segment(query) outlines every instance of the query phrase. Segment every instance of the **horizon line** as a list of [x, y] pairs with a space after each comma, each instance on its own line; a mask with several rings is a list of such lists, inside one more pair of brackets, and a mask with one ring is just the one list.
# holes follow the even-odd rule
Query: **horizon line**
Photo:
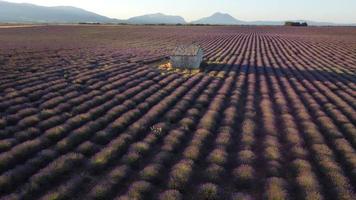
[[48, 8], [63, 7], [70, 7], [80, 9], [100, 15], [109, 18], [117, 20], [129, 20], [130, 18], [142, 16], [146, 15], [161, 14], [168, 16], [174, 16], [183, 18], [184, 22], [189, 24], [189, 23], [200, 20], [204, 18], [206, 18], [218, 13], [222, 14], [226, 14], [229, 15], [235, 19], [242, 22], [285, 22], [289, 21], [304, 22], [328, 23], [329, 23], [337, 25], [356, 25], [356, 22], [343, 22], [327, 21], [321, 20], [305, 19], [307, 18], [301, 19], [278, 19], [274, 20], [264, 19], [260, 19], [248, 20], [242, 19], [233, 15], [228, 12], [219, 11], [215, 11], [211, 14], [207, 16], [202, 16], [198, 18], [190, 20], [185, 20], [187, 19], [183, 16], [185, 15], [180, 15], [164, 13], [159, 11], [155, 12], [150, 12], [142, 14], [134, 15], [127, 18], [112, 17], [112, 16], [104, 14], [101, 13], [96, 11], [92, 11], [91, 9], [86, 9], [81, 7], [69, 5], [59, 5], [53, 6], [41, 5], [32, 3], [22, 2], [16, 3], [18, 2], [13, 2], [4, 0], [0, 0], [0, 2], [6, 2], [16, 4], [25, 4], [39, 6]]

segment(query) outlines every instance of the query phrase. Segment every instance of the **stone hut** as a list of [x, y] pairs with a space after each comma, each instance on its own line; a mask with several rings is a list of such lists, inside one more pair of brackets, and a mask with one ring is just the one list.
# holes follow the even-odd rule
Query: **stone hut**
[[203, 50], [197, 45], [180, 45], [175, 48], [171, 56], [170, 55], [170, 60], [172, 67], [176, 68], [197, 69], [198, 69], [203, 59]]

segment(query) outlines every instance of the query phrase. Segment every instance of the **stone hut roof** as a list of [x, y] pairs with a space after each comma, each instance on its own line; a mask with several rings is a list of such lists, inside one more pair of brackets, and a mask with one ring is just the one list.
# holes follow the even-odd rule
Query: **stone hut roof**
[[195, 45], [179, 45], [181, 46], [177, 46], [174, 50], [172, 55], [175, 56], [196, 56], [201, 48], [199, 47], [201, 46]]

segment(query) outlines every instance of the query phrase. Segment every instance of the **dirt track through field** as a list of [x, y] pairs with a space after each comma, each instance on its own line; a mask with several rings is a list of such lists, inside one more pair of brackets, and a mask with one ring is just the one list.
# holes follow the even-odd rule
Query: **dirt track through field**
[[43, 26], [41, 25], [0, 25], [0, 29], [4, 29], [15, 28], [23, 28], [30, 27], [34, 27]]

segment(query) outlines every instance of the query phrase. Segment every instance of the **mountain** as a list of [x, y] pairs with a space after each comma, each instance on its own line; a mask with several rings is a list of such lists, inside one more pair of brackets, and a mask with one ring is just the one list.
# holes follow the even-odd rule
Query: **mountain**
[[235, 18], [228, 14], [217, 12], [212, 15], [208, 17], [207, 17], [194, 21], [190, 22], [193, 24], [212, 24], [229, 25], [233, 25], [240, 24], [243, 22], [236, 19]]
[[127, 20], [126, 21], [127, 23], [136, 24], [176, 24], [180, 23], [181, 24], [185, 24], [186, 22], [183, 17], [178, 16], [166, 15], [161, 13], [157, 13], [155, 14], [150, 14], [134, 17], [130, 18]]
[[[0, 0], [0, 23], [77, 23], [81, 22], [94, 23], [116, 23], [139, 24], [184, 24], [188, 23], [182, 17], [178, 16], [167, 15], [160, 13], [144, 15], [130, 18], [126, 20], [120, 20], [107, 17], [79, 8], [68, 6], [62, 6], [48, 7], [25, 3], [13, 3]], [[283, 25], [285, 21], [240, 21], [228, 14], [217, 12], [210, 16], [189, 23], [194, 24], [209, 24], [216, 25], [214, 24], [225, 25]], [[312, 26], [356, 26], [356, 24], [341, 24], [325, 22], [320, 22], [304, 20], [290, 20], [293, 21], [302, 21], [307, 23]]]
[[67, 6], [61, 6], [51, 7], [39, 6], [31, 4], [23, 3], [12, 3], [4, 1], [0, 1], [0, 22], [4, 22], [9, 23], [13, 22], [20, 23], [67, 23], [90, 22], [96, 22], [105, 23], [114, 22], [118, 22], [118, 20], [113, 19], [90, 12], [79, 8]]
[[[285, 21], [244, 21], [238, 20], [232, 16], [228, 14], [218, 12], [211, 15], [213, 16], [203, 18], [195, 21], [189, 22], [192, 24], [201, 24], [222, 25], [258, 25], [273, 26], [277, 26], [284, 25]], [[356, 24], [342, 24], [327, 22], [321, 22], [306, 20], [288, 20], [286, 21], [305, 22], [311, 26], [356, 26]]]

